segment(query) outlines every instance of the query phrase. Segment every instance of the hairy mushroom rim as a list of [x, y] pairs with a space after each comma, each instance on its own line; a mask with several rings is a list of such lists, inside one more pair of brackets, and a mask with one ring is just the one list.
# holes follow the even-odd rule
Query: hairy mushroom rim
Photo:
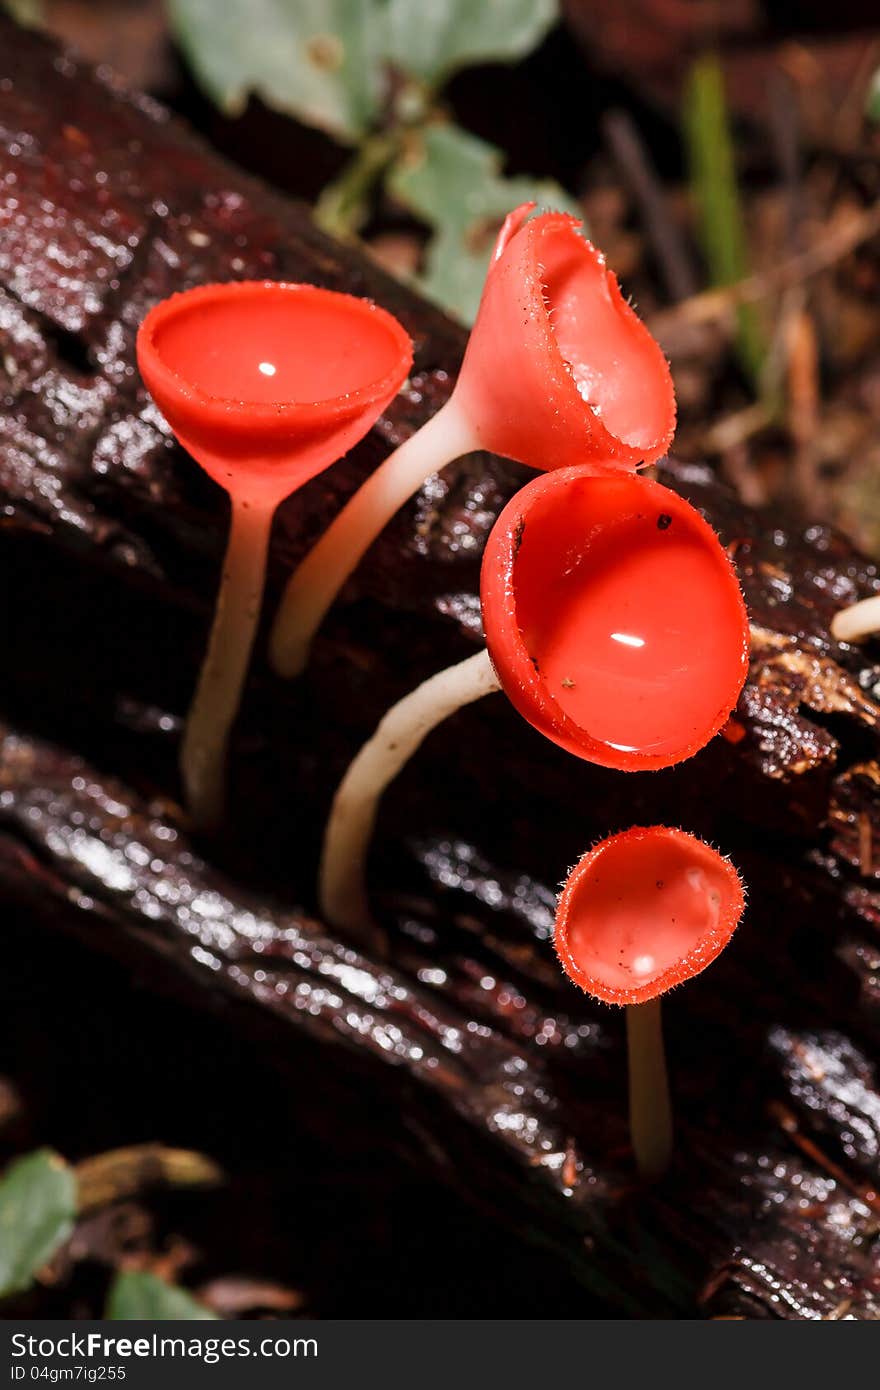
[[534, 229], [533, 255], [551, 330], [579, 395], [621, 453], [629, 450], [631, 464], [652, 461], [669, 446], [675, 422], [674, 396], [668, 382], [669, 367], [657, 343], [622, 294], [615, 274], [608, 269], [604, 255], [578, 234], [578, 223], [569, 218], [558, 218]]
[[748, 620], [736, 574], [713, 529], [689, 503], [662, 485], [634, 475], [592, 476], [590, 469], [569, 469], [537, 477], [514, 497], [490, 534], [484, 556], [481, 582], [486, 640], [495, 667], [510, 698], [526, 719], [566, 749], [595, 763], [628, 771], [666, 767], [693, 755], [721, 729], [734, 706], [748, 671]]
[[744, 891], [735, 867], [710, 846], [687, 832], [665, 827], [635, 827], [602, 841], [581, 859], [567, 879], [558, 904], [555, 934], [555, 947], [567, 976], [586, 992], [610, 1005], [644, 1004], [699, 973], [715, 959], [729, 942], [744, 908]]
[[662, 1028], [661, 997], [665, 992], [704, 970], [728, 944], [745, 908], [744, 890], [737, 871], [729, 861], [692, 834], [662, 826], [636, 827], [601, 841], [579, 861], [567, 879], [558, 902], [554, 938], [558, 958], [566, 974], [576, 985], [602, 1002], [626, 1006], [630, 1130], [637, 1167], [647, 1181], [661, 1177], [672, 1161], [673, 1125]]

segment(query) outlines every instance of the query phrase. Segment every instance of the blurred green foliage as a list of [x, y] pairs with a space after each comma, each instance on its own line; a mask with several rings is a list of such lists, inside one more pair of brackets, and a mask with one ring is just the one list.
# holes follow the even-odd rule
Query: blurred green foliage
[[556, 183], [525, 178], [505, 178], [501, 171], [503, 156], [498, 149], [450, 123], [429, 125], [413, 136], [404, 153], [389, 171], [388, 186], [395, 198], [436, 229], [429, 246], [421, 281], [422, 291], [467, 322], [473, 317], [479, 298], [498, 223], [512, 207], [529, 200], [578, 213], [578, 209]]
[[149, 1272], [130, 1271], [117, 1273], [109, 1292], [104, 1317], [114, 1320], [145, 1320], [154, 1321], [177, 1320], [215, 1320], [217, 1315], [182, 1289], [168, 1283]]
[[215, 101], [230, 112], [241, 111], [251, 91], [271, 106], [324, 129], [341, 140], [355, 144], [379, 121], [392, 97], [387, 81], [389, 68], [421, 86], [423, 98], [440, 87], [458, 69], [479, 62], [518, 59], [537, 45], [557, 16], [556, 0], [355, 0], [233, 0], [218, 6], [215, 0], [167, 0], [171, 20], [199, 78]]
[[[689, 162], [691, 187], [697, 206], [701, 240], [711, 283], [718, 287], [734, 284], [749, 275], [749, 263], [745, 226], [737, 179], [733, 144], [721, 65], [716, 56], [706, 53], [693, 63], [685, 88], [683, 124]], [[754, 305], [742, 305], [738, 311], [737, 351], [742, 367], [753, 382], [759, 384], [766, 355], [766, 346], [763, 330]]]
[[0, 1298], [27, 1289], [36, 1275], [71, 1233], [76, 1212], [76, 1180], [70, 1168], [58, 1154], [49, 1149], [41, 1149], [19, 1159], [11, 1164], [0, 1181]]
[[0, 10], [5, 10], [19, 23], [27, 27], [39, 25], [43, 19], [43, 9], [42, 0], [0, 0]]
[[[37, 1276], [73, 1232], [78, 1206], [77, 1178], [71, 1166], [56, 1152], [48, 1148], [37, 1150], [12, 1162], [0, 1180], [0, 1299], [28, 1290]], [[158, 1320], [173, 1319], [213, 1319], [217, 1316], [185, 1291], [147, 1272], [121, 1272], [116, 1276], [108, 1294], [106, 1317], [116, 1319]]]
[[423, 291], [467, 322], [475, 313], [497, 221], [513, 206], [527, 199], [576, 210], [562, 188], [551, 181], [503, 177], [504, 153], [451, 123], [441, 105], [442, 88], [458, 70], [477, 63], [517, 61], [539, 44], [558, 17], [558, 0], [350, 0], [198, 0], [166, 0], [173, 27], [200, 83], [218, 106], [235, 115], [253, 93], [271, 107], [321, 129], [355, 150], [349, 163], [319, 198], [315, 213], [324, 228], [339, 237], [356, 233], [367, 220], [376, 188], [383, 186], [432, 229], [420, 283]]

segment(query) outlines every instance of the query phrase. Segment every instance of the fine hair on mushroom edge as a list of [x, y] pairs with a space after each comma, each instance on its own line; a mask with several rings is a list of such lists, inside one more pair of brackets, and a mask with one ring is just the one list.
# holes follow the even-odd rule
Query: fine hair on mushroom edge
[[712, 528], [692, 505], [668, 488], [633, 473], [598, 473], [590, 466], [541, 473], [511, 499], [488, 536], [481, 572], [481, 604], [487, 648], [429, 679], [393, 706], [352, 762], [336, 792], [327, 823], [319, 873], [319, 901], [325, 917], [335, 925], [364, 936], [375, 930], [366, 886], [366, 863], [381, 796], [431, 730], [462, 707], [501, 688], [522, 716], [550, 740], [588, 762], [624, 771], [661, 769], [693, 756], [724, 726], [744, 684], [748, 655], [748, 619], [733, 565]]
[[527, 220], [535, 205], [526, 203], [509, 214], [497, 239], [478, 312], [455, 387], [445, 405], [387, 459], [351, 498], [292, 575], [275, 618], [270, 640], [270, 660], [280, 676], [294, 677], [304, 669], [315, 634], [340, 589], [389, 520], [429, 478], [456, 457], [482, 448], [539, 470], [589, 463], [628, 472], [665, 454], [675, 427], [675, 401], [670, 369], [659, 346], [623, 296], [601, 253], [579, 232], [581, 224], [569, 215], [551, 211]]
[[403, 384], [412, 362], [412, 341], [394, 317], [369, 301], [305, 284], [242, 281], [202, 286], [161, 300], [146, 316], [137, 335], [137, 358], [143, 380], [179, 442], [231, 498], [231, 525], [211, 633], [184, 732], [180, 759], [185, 801], [195, 827], [215, 830], [224, 812], [227, 744], [240, 701], [261, 607], [271, 520], [279, 503], [344, 454], [363, 437]]
[[564, 972], [573, 983], [600, 1002], [626, 1007], [630, 1134], [637, 1167], [646, 1181], [661, 1177], [670, 1164], [673, 1147], [673, 1127], [661, 1016], [661, 995], [703, 971], [726, 947], [741, 918], [746, 901], [742, 882], [730, 861], [701, 840], [679, 829], [637, 826], [599, 842], [577, 864], [567, 878], [559, 898], [554, 931], [554, 946]]

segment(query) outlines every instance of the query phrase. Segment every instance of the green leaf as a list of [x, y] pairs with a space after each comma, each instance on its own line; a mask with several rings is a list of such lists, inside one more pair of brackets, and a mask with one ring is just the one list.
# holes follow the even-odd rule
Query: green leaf
[[18, 1160], [10, 1165], [0, 1183], [0, 1297], [28, 1288], [34, 1277], [71, 1233], [76, 1212], [76, 1183], [73, 1173], [61, 1157], [51, 1149], [42, 1149]]
[[1, 0], [0, 8], [6, 11], [20, 24], [25, 27], [36, 27], [44, 21], [44, 12], [41, 0]]
[[391, 172], [388, 186], [393, 195], [436, 230], [427, 250], [425, 269], [419, 283], [424, 293], [469, 324], [477, 308], [498, 225], [510, 210], [526, 200], [580, 214], [576, 205], [555, 182], [524, 177], [506, 178], [501, 175], [503, 153], [452, 124], [431, 125], [416, 137]]
[[167, 0], [170, 21], [197, 77], [214, 101], [232, 114], [240, 112], [253, 92], [269, 105], [325, 130], [343, 141], [354, 142], [376, 124], [388, 89], [388, 67], [433, 88], [464, 65], [495, 60], [512, 61], [531, 51], [558, 18], [558, 0], [222, 0]]
[[377, 133], [366, 138], [336, 179], [323, 189], [313, 210], [316, 223], [331, 235], [344, 239], [360, 229], [367, 216], [369, 196], [374, 185], [383, 176], [397, 149], [398, 141]]
[[869, 85], [866, 104], [866, 115], [872, 122], [880, 122], [880, 68], [874, 73]]
[[344, 141], [353, 141], [367, 130], [379, 110], [383, 77], [382, 37], [387, 0], [222, 0], [167, 0], [170, 20], [200, 82], [217, 103], [232, 114], [240, 113], [252, 91], [268, 105], [322, 129]]
[[532, 51], [559, 17], [558, 0], [389, 0], [387, 19], [387, 54], [391, 61], [404, 72], [435, 86], [463, 66], [493, 61], [514, 61]]
[[167, 1283], [148, 1272], [123, 1272], [116, 1276], [108, 1294], [105, 1317], [114, 1320], [146, 1320], [151, 1321], [180, 1320], [216, 1320], [216, 1315], [181, 1288]]
[[[749, 264], [745, 228], [738, 186], [722, 69], [717, 57], [707, 53], [692, 64], [686, 86], [684, 104], [684, 127], [689, 157], [691, 187], [698, 207], [702, 244], [712, 284], [719, 287], [732, 284], [748, 276]], [[754, 305], [743, 305], [738, 312], [738, 352], [744, 368], [755, 381], [759, 379], [766, 353], [764, 335]]]

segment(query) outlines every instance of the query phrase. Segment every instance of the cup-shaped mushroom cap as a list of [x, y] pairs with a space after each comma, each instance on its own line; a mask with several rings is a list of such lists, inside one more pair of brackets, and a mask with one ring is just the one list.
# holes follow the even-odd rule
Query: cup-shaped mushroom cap
[[483, 623], [490, 656], [506, 694], [522, 715], [552, 741], [590, 762], [627, 771], [661, 769], [693, 755], [724, 725], [737, 699], [747, 672], [749, 626], [741, 591], [729, 557], [711, 527], [691, 505], [671, 490], [635, 474], [597, 475], [585, 467], [543, 473], [519, 491], [503, 511], [486, 542], [481, 579]]
[[525, 222], [532, 205], [525, 205], [509, 216], [500, 234], [455, 394], [482, 446], [542, 470], [595, 460], [613, 468], [629, 469], [665, 454], [675, 430], [675, 397], [668, 365], [658, 344], [625, 299], [602, 254], [577, 231], [581, 224], [567, 214], [547, 213]]
[[624, 1005], [645, 1003], [704, 970], [726, 946], [741, 917], [745, 903], [742, 883], [733, 865], [704, 842], [684, 831], [662, 827], [636, 827], [604, 840], [583, 857], [569, 875], [559, 900], [555, 926], [555, 948], [566, 974], [582, 989], [606, 1003]]
[[144, 381], [180, 442], [219, 484], [236, 495], [276, 503], [344, 454], [364, 436], [404, 382], [412, 362], [412, 343], [396, 318], [369, 301], [308, 285], [270, 282], [235, 282], [205, 286], [174, 295], [155, 306], [142, 323], [137, 340], [138, 362]]

